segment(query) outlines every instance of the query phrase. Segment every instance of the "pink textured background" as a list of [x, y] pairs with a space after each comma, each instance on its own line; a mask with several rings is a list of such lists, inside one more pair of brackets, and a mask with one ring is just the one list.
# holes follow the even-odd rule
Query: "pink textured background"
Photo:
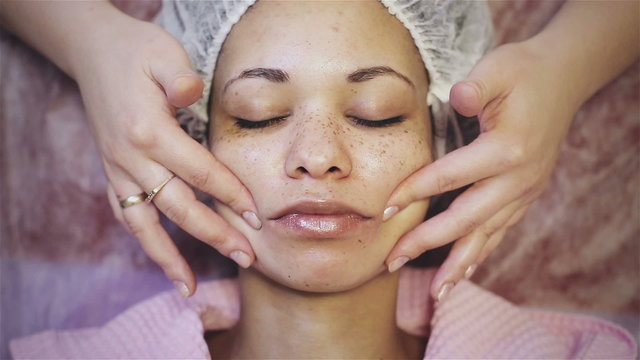
[[[1, 358], [5, 355], [6, 339], [47, 329], [101, 324], [130, 304], [170, 286], [160, 271], [145, 255], [135, 239], [128, 235], [113, 217], [105, 195], [106, 182], [97, 150], [90, 133], [76, 85], [46, 60], [7, 33], [0, 33], [0, 223], [1, 291]], [[523, 221], [512, 229], [498, 249], [479, 270], [473, 281], [519, 304], [603, 313], [624, 314], [637, 330], [640, 314], [640, 65], [637, 61], [621, 76], [593, 97], [577, 114], [548, 189], [530, 209]], [[558, 1], [519, 0], [490, 2], [495, 24], [498, 43], [522, 40], [532, 35], [545, 25], [561, 5]], [[213, 264], [220, 261], [213, 251], [193, 239], [179, 239], [180, 247], [201, 276], [221, 276], [229, 273]], [[141, 18], [150, 18], [160, 6], [158, 0], [117, 2], [125, 10]], [[177, 238], [186, 238], [178, 231], [172, 229]]]

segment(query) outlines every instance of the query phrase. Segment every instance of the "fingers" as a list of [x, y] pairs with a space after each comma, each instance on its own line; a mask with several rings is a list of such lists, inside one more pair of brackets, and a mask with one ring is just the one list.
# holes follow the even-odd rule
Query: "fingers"
[[126, 224], [123, 217], [122, 210], [119, 204], [119, 201], [110, 183], [107, 186], [107, 195], [109, 203], [116, 218], [122, 225], [126, 225]]
[[477, 183], [457, 198], [446, 211], [428, 220], [403, 236], [397, 243], [387, 258], [388, 264], [401, 257], [412, 259], [426, 251], [449, 243], [470, 233], [483, 224], [500, 210], [515, 200], [513, 195], [507, 179], [501, 178], [492, 178], [491, 181]]
[[503, 236], [496, 236], [500, 231], [503, 235], [505, 230], [510, 226], [509, 221], [515, 214], [520, 213], [523, 206], [522, 201], [516, 200], [501, 210], [482, 225], [469, 234], [456, 241], [445, 261], [438, 270], [431, 284], [431, 293], [434, 298], [439, 300], [446, 295], [446, 289], [451, 288], [445, 284], [455, 284], [463, 277], [470, 278], [477, 267], [482, 262], [480, 256], [487, 248], [487, 244], [493, 240], [491, 251], [496, 248]]
[[[181, 228], [196, 238], [210, 245], [224, 255], [233, 259], [242, 267], [248, 267], [254, 261], [253, 252], [249, 243], [241, 233], [225, 221], [211, 209], [197, 199], [192, 189], [178, 177], [169, 181], [153, 199], [155, 206], [173, 222]], [[150, 162], [146, 167], [136, 167], [147, 169], [144, 171], [136, 170], [133, 176], [143, 189], [147, 193], [172, 176], [171, 172], [159, 164]]]
[[203, 92], [204, 84], [202, 80], [193, 70], [189, 60], [181, 45], [178, 43], [173, 52], [163, 52], [162, 56], [150, 59], [149, 70], [153, 79], [163, 88], [170, 104], [176, 107], [185, 107], [191, 105], [201, 97]]
[[497, 247], [500, 243], [504, 237], [509, 226], [504, 226], [493, 234], [489, 239], [483, 248], [478, 257], [478, 264], [483, 263], [486, 259]]
[[[173, 178], [161, 189], [153, 199], [153, 204], [145, 202], [121, 209], [118, 199], [143, 192], [148, 193], [173, 175], [165, 167], [151, 161], [151, 166], [147, 166], [148, 172], [133, 174], [138, 180], [124, 180], [130, 177], [111, 168], [107, 172], [113, 185], [108, 191], [111, 205], [117, 218], [121, 219], [129, 231], [138, 238], [142, 246], [152, 260], [157, 263], [174, 283], [183, 296], [191, 295], [195, 289], [195, 276], [169, 236], [159, 222], [158, 209], [164, 213], [168, 218], [193, 236], [217, 249], [220, 253], [233, 259], [241, 266], [248, 267], [254, 260], [253, 252], [249, 243], [242, 235], [208, 207], [196, 199], [193, 190], [179, 178]], [[136, 183], [142, 184], [141, 188]]]
[[495, 62], [485, 57], [476, 64], [465, 80], [459, 82], [453, 86], [450, 92], [450, 104], [460, 114], [467, 117], [475, 116], [481, 114], [484, 108], [492, 101], [502, 97], [510, 91], [511, 83], [506, 75], [504, 70], [497, 66]]
[[172, 144], [171, 147], [154, 146], [150, 149], [151, 157], [168, 168], [181, 178], [195, 187], [210, 194], [220, 201], [226, 204], [245, 219], [254, 229], [261, 229], [261, 224], [256, 214], [255, 206], [248, 190], [227, 167], [220, 162], [205, 148], [193, 140], [181, 130], [179, 133], [173, 132], [163, 132], [159, 134], [158, 144]]
[[191, 296], [196, 288], [196, 283], [194, 274], [172, 240], [159, 222], [159, 217], [156, 209], [152, 204], [142, 203], [130, 207], [123, 210], [125, 222], [129, 230], [140, 242], [144, 250], [152, 260], [162, 268], [166, 276], [173, 282], [177, 289], [183, 297]]
[[241, 266], [246, 268], [254, 261], [253, 252], [249, 243], [241, 233], [229, 224], [211, 209], [196, 199], [195, 195], [189, 186], [179, 179], [175, 178], [167, 184], [163, 190], [154, 199], [154, 203], [166, 216], [180, 227], [198, 239], [212, 246], [224, 255], [233, 259]]
[[524, 215], [528, 209], [528, 205], [522, 207], [516, 212], [514, 213], [504, 226], [500, 229], [492, 236], [489, 239], [483, 248], [478, 257], [477, 263], [479, 264], [483, 263], [486, 259], [497, 247], [501, 241], [505, 234], [507, 229], [512, 226], [520, 220]]
[[107, 191], [110, 204], [117, 219], [124, 225], [126, 229], [140, 241], [142, 247], [151, 259], [162, 268], [167, 278], [171, 280], [183, 297], [188, 297], [196, 290], [195, 276], [185, 260], [160, 223], [157, 211], [154, 205], [145, 202], [122, 209], [117, 199], [142, 192], [138, 186], [128, 181], [121, 181], [119, 185], [123, 195], [116, 195], [115, 189], [109, 184]]
[[398, 186], [387, 203], [387, 208], [395, 206], [401, 210], [414, 201], [425, 199], [436, 194], [447, 192], [509, 170], [521, 163], [523, 155], [520, 148], [503, 139], [498, 135], [483, 135], [467, 146], [457, 149], [414, 173]]

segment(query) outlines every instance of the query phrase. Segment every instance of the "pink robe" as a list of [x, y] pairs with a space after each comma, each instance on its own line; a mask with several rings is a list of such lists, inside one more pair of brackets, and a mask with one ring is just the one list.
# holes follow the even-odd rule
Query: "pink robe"
[[[434, 269], [404, 269], [401, 273], [397, 312], [398, 326], [408, 333], [429, 338], [424, 358], [489, 359], [590, 359], [595, 358], [618, 359], [635, 359], [637, 352], [637, 346], [632, 336], [625, 330], [614, 324], [595, 318], [518, 307], [468, 281], [460, 281], [435, 311], [428, 294], [428, 286], [434, 274]], [[200, 284], [197, 292], [191, 299], [183, 299], [174, 291], [161, 294], [132, 307], [101, 327], [66, 331], [49, 331], [11, 341], [10, 348], [13, 356], [18, 359], [58, 358], [71, 359], [211, 359], [204, 337], [204, 331], [226, 329], [235, 324], [240, 314], [238, 283], [232, 279], [223, 279]]]

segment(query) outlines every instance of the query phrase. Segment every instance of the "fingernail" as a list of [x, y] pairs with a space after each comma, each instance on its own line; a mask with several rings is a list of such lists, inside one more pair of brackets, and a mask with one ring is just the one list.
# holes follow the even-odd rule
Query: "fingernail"
[[237, 264], [243, 268], [248, 268], [251, 264], [251, 260], [249, 256], [244, 252], [239, 250], [237, 250], [230, 253], [229, 257], [234, 260]]
[[250, 211], [246, 211], [242, 213], [242, 216], [247, 223], [252, 227], [257, 230], [261, 229], [262, 224], [256, 214]]
[[399, 207], [397, 206], [392, 206], [386, 208], [383, 213], [383, 219], [381, 220], [385, 221], [392, 217], [394, 215], [399, 211]]
[[471, 264], [466, 270], [464, 274], [464, 276], [466, 279], [470, 279], [472, 275], [473, 275], [477, 268], [477, 264]]
[[409, 261], [411, 259], [407, 256], [400, 256], [391, 262], [388, 267], [388, 272], [392, 273], [396, 271]]
[[187, 298], [190, 294], [190, 292], [188, 288], [184, 282], [178, 281], [173, 281], [175, 287], [180, 294], [183, 298]]
[[450, 282], [446, 282], [448, 283], [443, 284], [438, 293], [437, 298], [438, 302], [442, 302], [443, 300], [448, 294], [454, 286], [454, 283]]

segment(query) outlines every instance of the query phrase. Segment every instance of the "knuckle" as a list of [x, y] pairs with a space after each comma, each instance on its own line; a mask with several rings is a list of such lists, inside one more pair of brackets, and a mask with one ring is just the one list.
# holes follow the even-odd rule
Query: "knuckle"
[[520, 210], [515, 214], [507, 221], [506, 226], [507, 228], [512, 226], [514, 225], [523, 218], [526, 213], [527, 209], [527, 207], [524, 207], [524, 208]]
[[515, 167], [523, 163], [525, 158], [524, 151], [523, 147], [517, 144], [510, 144], [505, 146], [502, 156], [501, 161], [502, 168], [506, 169], [510, 169]]
[[438, 193], [443, 193], [452, 190], [455, 184], [455, 179], [449, 176], [444, 175], [438, 177], [437, 180], [436, 184]]
[[525, 203], [530, 203], [534, 201], [544, 192], [546, 185], [540, 181], [535, 181], [524, 185], [520, 191], [519, 196]]
[[480, 79], [475, 78], [477, 79], [472, 79], [468, 80], [468, 84], [470, 84], [475, 90], [478, 95], [482, 97], [483, 95], [488, 93], [488, 88], [485, 82]]
[[520, 193], [520, 197], [526, 201], [527, 201], [532, 198], [536, 198], [537, 197], [539, 192], [536, 186], [534, 185], [530, 185], [523, 187], [523, 188]]
[[134, 122], [130, 125], [127, 135], [128, 140], [136, 147], [147, 148], [151, 147], [155, 145], [157, 141], [157, 137], [154, 128], [145, 123], [142, 119]]
[[226, 204], [233, 209], [238, 209], [241, 205], [241, 199], [240, 194], [241, 193], [237, 192], [236, 193], [230, 194], [227, 199]]
[[486, 241], [498, 230], [498, 226], [494, 224], [492, 225], [488, 224], [484, 224], [486, 225], [480, 227], [479, 230], [483, 239]]
[[129, 230], [131, 234], [137, 238], [139, 240], [143, 239], [146, 232], [146, 229], [135, 222], [132, 221], [125, 216], [123, 218], [125, 225]]
[[195, 187], [203, 190], [206, 189], [209, 184], [210, 184], [211, 176], [210, 172], [206, 170], [197, 170], [190, 175], [189, 182]]
[[226, 242], [224, 237], [220, 232], [213, 230], [207, 236], [207, 240], [206, 242], [213, 247], [218, 250], [220, 250]]
[[130, 159], [130, 152], [127, 146], [123, 146], [121, 142], [110, 141], [106, 141], [100, 145], [101, 150], [104, 161], [108, 164], [112, 165], [126, 163], [127, 159]]
[[179, 226], [182, 227], [185, 223], [188, 216], [188, 211], [186, 207], [181, 204], [173, 203], [164, 208], [163, 212], [170, 220]]
[[472, 232], [477, 229], [480, 225], [480, 223], [477, 219], [473, 218], [467, 218], [460, 221], [460, 230], [465, 234], [468, 234]]

